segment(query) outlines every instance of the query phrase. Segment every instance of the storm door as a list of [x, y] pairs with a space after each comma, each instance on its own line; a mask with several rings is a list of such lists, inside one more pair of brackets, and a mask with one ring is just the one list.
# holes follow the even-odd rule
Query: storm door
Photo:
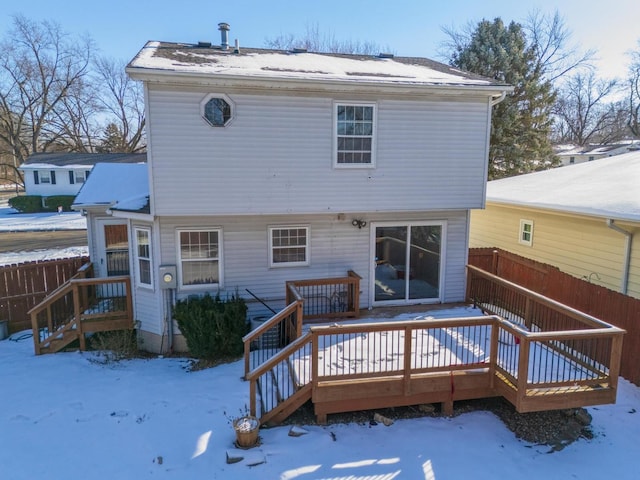
[[112, 221], [99, 221], [99, 228], [100, 233], [98, 237], [99, 241], [98, 253], [99, 259], [97, 267], [99, 277], [130, 275], [128, 239], [128, 229], [126, 223]]
[[402, 304], [432, 302], [440, 301], [441, 289], [444, 223], [428, 223], [374, 224], [372, 229], [374, 258], [373, 271], [374, 284], [373, 289], [374, 303]]

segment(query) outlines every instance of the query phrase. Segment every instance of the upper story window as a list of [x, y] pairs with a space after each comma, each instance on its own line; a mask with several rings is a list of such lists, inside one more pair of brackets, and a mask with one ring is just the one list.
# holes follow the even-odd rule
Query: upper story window
[[375, 154], [374, 150], [375, 140], [375, 126], [376, 108], [375, 104], [335, 104], [335, 165], [341, 167], [355, 167], [359, 166], [370, 167], [375, 164]]
[[150, 229], [146, 228], [136, 228], [135, 232], [136, 248], [135, 253], [137, 269], [136, 276], [137, 284], [141, 286], [152, 287], [152, 272], [151, 247], [150, 243], [151, 233]]
[[308, 251], [309, 245], [309, 227], [303, 226], [289, 226], [285, 227], [269, 227], [269, 241], [270, 267], [283, 266], [302, 266], [309, 265], [309, 255]]
[[178, 234], [180, 282], [180, 287], [199, 286], [219, 286], [221, 282], [221, 231], [217, 229], [209, 230], [180, 230]]
[[201, 103], [201, 113], [203, 117], [211, 126], [218, 127], [223, 127], [228, 125], [232, 118], [233, 112], [233, 104], [229, 98], [225, 95], [208, 94]]
[[532, 246], [533, 234], [533, 221], [521, 219], [520, 224], [519, 243], [528, 246]]

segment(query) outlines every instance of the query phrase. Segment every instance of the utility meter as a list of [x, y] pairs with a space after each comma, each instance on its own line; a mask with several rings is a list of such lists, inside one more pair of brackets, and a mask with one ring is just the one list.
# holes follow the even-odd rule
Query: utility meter
[[173, 289], [177, 288], [177, 270], [175, 265], [162, 265], [159, 267], [160, 287], [163, 289]]

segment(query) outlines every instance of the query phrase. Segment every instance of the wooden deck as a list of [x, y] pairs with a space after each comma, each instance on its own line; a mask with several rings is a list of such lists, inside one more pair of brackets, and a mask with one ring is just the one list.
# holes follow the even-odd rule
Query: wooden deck
[[[295, 302], [305, 300], [302, 295], [286, 309], [288, 314], [279, 319], [278, 314], [244, 339], [254, 342], [273, 328], [279, 329], [283, 348], [246, 348], [245, 375], [250, 384], [250, 409], [264, 423], [278, 423], [310, 399], [319, 422], [324, 422], [330, 413], [429, 403], [441, 403], [445, 412], [451, 412], [456, 400], [503, 396], [521, 412], [566, 408], [615, 402], [623, 331], [598, 320], [565, 307], [487, 274], [470, 270], [470, 300], [486, 311], [493, 309], [511, 313], [510, 320], [498, 315], [466, 318], [322, 326], [313, 326], [302, 334], [302, 306]], [[486, 287], [492, 298], [484, 297]]]
[[131, 285], [129, 276], [101, 278], [92, 278], [92, 267], [90, 263], [83, 266], [75, 276], [58, 288], [28, 312], [31, 317], [35, 352], [37, 356], [44, 353], [56, 353], [78, 340], [80, 350], [86, 350], [85, 334], [107, 331], [132, 329], [134, 325], [131, 297]]

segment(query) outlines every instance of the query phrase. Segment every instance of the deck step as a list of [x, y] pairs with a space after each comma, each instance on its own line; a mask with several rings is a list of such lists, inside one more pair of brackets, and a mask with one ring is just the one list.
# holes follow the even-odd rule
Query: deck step
[[71, 331], [66, 331], [61, 335], [56, 336], [56, 337], [49, 340], [48, 345], [41, 348], [39, 353], [54, 353], [59, 351], [63, 349], [74, 341], [78, 339], [78, 335], [75, 330], [69, 330]]

